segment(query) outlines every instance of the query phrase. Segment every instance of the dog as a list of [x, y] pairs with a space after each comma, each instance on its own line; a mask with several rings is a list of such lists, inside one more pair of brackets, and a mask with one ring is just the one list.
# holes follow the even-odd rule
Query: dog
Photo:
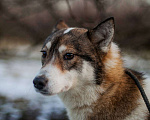
[[[131, 77], [126, 74], [124, 70], [128, 69], [124, 67], [119, 48], [113, 41], [114, 37], [115, 27], [114, 19], [115, 18], [111, 17], [102, 22], [93, 29], [88, 30], [84, 28], [70, 27], [62, 20], [57, 23], [52, 31], [51, 35], [47, 38], [41, 50], [42, 54], [42, 67], [37, 75], [33, 81], [36, 91], [44, 95], [53, 95], [57, 94], [61, 99], [65, 105], [67, 109], [67, 113], [70, 120], [150, 120], [150, 115], [148, 111], [141, 95], [136, 85]], [[142, 85], [148, 96], [150, 99], [150, 83], [147, 78], [146, 80], [141, 73], [131, 70], [133, 74], [137, 77]]]

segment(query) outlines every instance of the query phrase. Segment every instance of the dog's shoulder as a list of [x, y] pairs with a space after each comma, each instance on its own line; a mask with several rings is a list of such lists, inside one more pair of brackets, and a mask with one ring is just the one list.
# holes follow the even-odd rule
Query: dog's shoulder
[[[150, 116], [147, 109], [144, 101], [141, 95], [140, 98], [138, 100], [138, 105], [136, 109], [132, 111], [130, 115], [126, 117], [126, 119], [124, 120], [136, 120], [134, 119], [138, 120], [142, 120], [140, 119], [146, 120], [150, 120]], [[144, 73], [140, 72], [130, 69], [125, 69], [128, 70], [135, 76], [136, 76], [136, 77], [139, 81], [143, 88], [146, 94], [148, 99], [150, 100], [150, 76], [146, 76]], [[133, 82], [135, 81], [132, 79], [133, 78], [128, 77], [128, 81]]]

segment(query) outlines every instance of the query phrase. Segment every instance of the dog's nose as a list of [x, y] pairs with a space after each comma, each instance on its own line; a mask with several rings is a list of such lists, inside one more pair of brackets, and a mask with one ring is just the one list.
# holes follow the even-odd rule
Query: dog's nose
[[47, 82], [47, 80], [43, 77], [35, 77], [33, 81], [34, 87], [40, 90], [41, 90], [46, 86]]

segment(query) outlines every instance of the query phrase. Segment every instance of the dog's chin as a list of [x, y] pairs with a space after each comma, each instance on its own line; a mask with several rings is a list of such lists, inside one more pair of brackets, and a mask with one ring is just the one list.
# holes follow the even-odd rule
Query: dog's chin
[[46, 96], [50, 96], [58, 94], [62, 92], [65, 92], [63, 91], [57, 92], [55, 93], [47, 91], [43, 90], [45, 91], [41, 90], [37, 90], [36, 88], [36, 92], [40, 93], [41, 94]]
[[41, 95], [49, 96], [54, 95], [54, 94], [47, 92], [39, 91], [39, 93], [43, 94]]
[[35, 89], [36, 92], [46, 96], [50, 96], [53, 95], [53, 94], [46, 90], [41, 90]]

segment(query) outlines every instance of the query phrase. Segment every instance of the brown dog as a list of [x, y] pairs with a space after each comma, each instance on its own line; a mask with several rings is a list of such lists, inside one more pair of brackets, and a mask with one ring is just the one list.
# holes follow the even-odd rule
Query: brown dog
[[[72, 120], [149, 120], [150, 116], [143, 100], [137, 87], [132, 79], [125, 73], [125, 69], [120, 55], [120, 51], [117, 45], [112, 42], [114, 37], [114, 18], [109, 18], [91, 30], [86, 29], [82, 28], [70, 28], [62, 21], [58, 22], [53, 31], [51, 35], [47, 38], [43, 47], [41, 51], [43, 53], [42, 58], [42, 67], [39, 73], [35, 78], [33, 82], [37, 92], [39, 92], [45, 95], [52, 95], [57, 94], [62, 100], [66, 106], [69, 117]], [[145, 90], [145, 91], [150, 92], [150, 90], [148, 91], [148, 85], [150, 88], [150, 81], [149, 83], [144, 79], [141, 74], [135, 71], [132, 71], [137, 77], [140, 81]], [[150, 97], [150, 93], [146, 94]]]

